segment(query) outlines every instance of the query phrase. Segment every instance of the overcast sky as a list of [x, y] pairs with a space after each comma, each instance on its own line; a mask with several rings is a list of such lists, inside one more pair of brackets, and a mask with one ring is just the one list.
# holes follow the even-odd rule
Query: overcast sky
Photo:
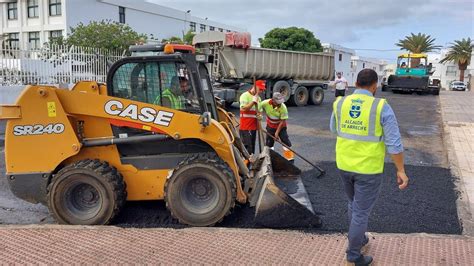
[[[473, 11], [474, 1], [470, 0], [305, 0], [231, 0], [151, 0], [160, 4], [181, 10], [191, 10], [192, 15], [197, 16], [243, 28], [251, 33], [254, 41], [273, 28], [294, 26], [306, 28], [314, 32], [321, 41], [339, 44], [349, 48], [362, 49], [396, 50], [394, 43], [412, 32], [416, 33], [420, 32], [430, 34], [435, 37], [438, 45], [444, 46], [456, 39], [473, 37], [474, 17]], [[395, 58], [399, 51], [384, 51], [356, 50], [358, 55], [390, 59]]]

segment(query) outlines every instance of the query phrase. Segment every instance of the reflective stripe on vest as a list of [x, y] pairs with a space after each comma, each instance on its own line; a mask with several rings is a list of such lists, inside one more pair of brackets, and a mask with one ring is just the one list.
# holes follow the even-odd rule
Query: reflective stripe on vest
[[270, 99], [266, 99], [268, 100], [264, 100], [261, 104], [262, 109], [265, 111], [266, 115], [266, 119], [267, 125], [271, 126], [269, 127], [274, 127], [278, 125], [283, 122], [283, 126], [286, 126], [286, 119], [284, 118], [288, 118], [288, 112], [286, 107], [283, 103], [279, 108], [274, 108], [270, 102]]
[[361, 94], [352, 95], [338, 98], [333, 105], [333, 109], [336, 119], [337, 142], [336, 145], [336, 162], [338, 168], [345, 171], [363, 174], [378, 174], [383, 172], [385, 153], [385, 145], [383, 141], [383, 129], [381, 123], [381, 114], [385, 100]]

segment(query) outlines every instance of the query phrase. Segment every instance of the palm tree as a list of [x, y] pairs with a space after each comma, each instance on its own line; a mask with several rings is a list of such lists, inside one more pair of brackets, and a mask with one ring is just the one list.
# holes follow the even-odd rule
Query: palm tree
[[[405, 38], [401, 40], [397, 43], [395, 45], [400, 47], [400, 50], [406, 50], [412, 53], [425, 53], [433, 51], [442, 47], [434, 44], [436, 39], [426, 34], [419, 33], [417, 34], [411, 33], [411, 35], [405, 36]], [[420, 59], [412, 59], [411, 66], [415, 66], [419, 65]]]
[[470, 63], [471, 57], [473, 51], [474, 45], [473, 41], [468, 37], [467, 39], [457, 40], [452, 43], [450, 47], [448, 52], [442, 60], [440, 60], [440, 63], [451, 62], [457, 63], [460, 71], [460, 81], [464, 81], [464, 74], [467, 67]]

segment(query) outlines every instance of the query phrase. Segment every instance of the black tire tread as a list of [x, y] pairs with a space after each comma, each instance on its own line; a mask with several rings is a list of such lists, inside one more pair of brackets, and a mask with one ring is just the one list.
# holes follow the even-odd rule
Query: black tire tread
[[[50, 193], [52, 189], [53, 184], [65, 173], [71, 170], [76, 169], [86, 169], [95, 172], [102, 180], [102, 182], [111, 184], [113, 188], [114, 200], [115, 204], [111, 218], [104, 224], [110, 224], [117, 216], [120, 211], [126, 202], [127, 196], [126, 184], [123, 179], [123, 177], [114, 166], [110, 166], [108, 162], [95, 159], [85, 159], [66, 166], [60, 170], [57, 174], [53, 175], [53, 177], [48, 186], [48, 191], [47, 189], [48, 197], [48, 208], [50, 205]], [[50, 213], [52, 214], [57, 222], [60, 218], [56, 216], [54, 212], [50, 208]]]
[[[236, 198], [236, 180], [234, 176], [233, 172], [229, 166], [216, 154], [212, 152], [207, 153], [203, 153], [195, 154], [189, 156], [184, 160], [178, 164], [178, 165], [174, 170], [174, 172], [178, 171], [183, 166], [195, 163], [201, 163], [216, 166], [227, 178], [227, 180], [230, 184], [232, 193], [231, 195], [232, 199], [230, 208], [218, 221], [212, 224], [206, 226], [213, 226], [217, 223], [220, 223], [225, 217], [229, 215], [235, 206]], [[164, 187], [164, 198], [166, 207], [170, 212], [173, 218], [177, 220], [180, 224], [185, 224], [185, 222], [179, 219], [179, 218], [169, 206], [169, 199], [170, 195], [167, 193], [167, 189], [170, 182], [174, 177], [172, 174], [166, 181]]]

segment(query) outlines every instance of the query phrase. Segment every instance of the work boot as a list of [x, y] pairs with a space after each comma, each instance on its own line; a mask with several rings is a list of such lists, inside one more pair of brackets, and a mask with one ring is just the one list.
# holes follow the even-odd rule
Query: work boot
[[347, 261], [348, 266], [349, 265], [360, 266], [366, 266], [371, 264], [373, 260], [374, 259], [370, 256], [366, 256], [362, 255], [355, 261], [351, 262], [352, 261]]

